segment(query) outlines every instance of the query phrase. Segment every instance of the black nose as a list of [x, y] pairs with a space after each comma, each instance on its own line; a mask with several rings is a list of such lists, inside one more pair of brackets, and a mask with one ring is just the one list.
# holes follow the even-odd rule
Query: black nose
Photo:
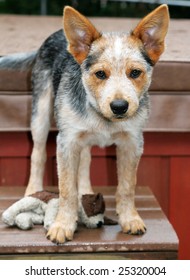
[[122, 115], [126, 113], [128, 109], [129, 104], [128, 103], [127, 101], [121, 99], [117, 99], [117, 100], [112, 101], [110, 104], [111, 109], [114, 114], [117, 115]]
[[97, 227], [100, 228], [103, 224], [100, 220], [97, 224]]

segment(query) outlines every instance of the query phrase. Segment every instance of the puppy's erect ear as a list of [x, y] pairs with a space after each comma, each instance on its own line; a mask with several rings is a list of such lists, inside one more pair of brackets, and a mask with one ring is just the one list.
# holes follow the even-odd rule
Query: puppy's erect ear
[[163, 53], [165, 45], [164, 44], [165, 37], [167, 33], [169, 22], [169, 14], [167, 4], [166, 6], [165, 4], [160, 6], [141, 20], [137, 26], [132, 33], [135, 37], [139, 38], [143, 43], [146, 52], [149, 57], [153, 63], [157, 62], [161, 54]]
[[80, 65], [87, 56], [89, 52], [92, 42], [100, 37], [101, 35], [89, 20], [74, 9], [68, 6], [64, 7], [64, 12], [63, 23], [65, 35], [68, 42], [68, 50], [73, 56]]

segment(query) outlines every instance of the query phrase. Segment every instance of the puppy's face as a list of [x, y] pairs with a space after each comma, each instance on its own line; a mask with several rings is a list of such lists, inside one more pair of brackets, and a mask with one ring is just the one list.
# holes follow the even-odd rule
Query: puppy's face
[[105, 118], [112, 121], [121, 120], [134, 116], [138, 109], [140, 100], [150, 85], [152, 71], [152, 67], [158, 60], [164, 49], [164, 42], [168, 27], [169, 19], [168, 9], [166, 5], [162, 5], [142, 19], [133, 31], [129, 35], [123, 34], [102, 34], [96, 30], [90, 21], [71, 7], [64, 8], [64, 29], [68, 44], [68, 50], [74, 58], [81, 66], [83, 83], [87, 93], [90, 106]]
[[89, 54], [82, 64], [82, 78], [88, 97], [89, 104], [100, 114], [105, 118], [111, 120], [111, 121], [124, 120], [133, 116], [138, 109], [140, 99], [147, 90], [151, 81], [152, 67], [146, 60], [146, 58], [143, 54], [141, 41], [137, 40], [132, 36], [124, 34], [119, 35], [115, 34], [106, 34], [101, 36], [98, 40], [94, 41], [91, 47]]

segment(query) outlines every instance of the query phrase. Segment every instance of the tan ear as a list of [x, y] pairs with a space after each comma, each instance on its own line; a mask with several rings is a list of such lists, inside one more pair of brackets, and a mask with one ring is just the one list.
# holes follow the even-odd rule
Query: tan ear
[[165, 4], [160, 6], [141, 20], [137, 26], [132, 33], [134, 35], [142, 41], [146, 52], [149, 57], [153, 63], [153, 64], [157, 62], [160, 56], [163, 52], [165, 47], [164, 41], [167, 33], [169, 22], [169, 14], [167, 4], [166, 6]]
[[101, 35], [96, 29], [90, 21], [76, 10], [68, 6], [64, 7], [64, 12], [63, 23], [65, 35], [68, 42], [68, 50], [73, 56], [80, 65], [87, 56], [89, 52], [90, 47], [93, 41], [99, 38]]

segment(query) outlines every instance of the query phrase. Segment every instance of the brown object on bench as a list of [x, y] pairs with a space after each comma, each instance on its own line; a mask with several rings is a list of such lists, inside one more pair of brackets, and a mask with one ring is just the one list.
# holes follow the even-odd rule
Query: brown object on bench
[[[178, 240], [174, 231], [149, 188], [145, 187], [137, 187], [136, 200], [137, 207], [147, 227], [147, 232], [141, 236], [132, 236], [122, 233], [119, 225], [107, 226], [96, 229], [90, 229], [80, 226], [74, 236], [74, 240], [58, 246], [45, 238], [45, 231], [42, 226], [36, 226], [31, 230], [27, 231], [23, 231], [16, 228], [11, 228], [0, 222], [0, 259], [38, 258], [39, 259], [126, 259], [177, 259], [178, 249]], [[22, 196], [24, 192], [24, 188], [20, 187], [0, 187], [0, 215], [8, 207]], [[101, 187], [95, 188], [95, 192], [101, 192], [104, 196], [106, 204], [106, 215], [111, 218], [117, 219], [115, 212], [115, 204], [114, 199], [115, 187]]]

